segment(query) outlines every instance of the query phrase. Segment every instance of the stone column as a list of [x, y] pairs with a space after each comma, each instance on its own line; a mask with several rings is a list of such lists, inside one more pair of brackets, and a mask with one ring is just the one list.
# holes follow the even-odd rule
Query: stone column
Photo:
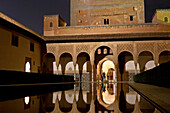
[[59, 73], [59, 67], [56, 63], [57, 73], [58, 75]]
[[115, 78], [114, 81], [117, 82], [117, 75], [118, 69], [118, 65], [116, 63], [115, 68], [115, 76], [114, 74]]
[[138, 74], [137, 69], [137, 62], [133, 63], [135, 64], [135, 75]]
[[76, 80], [76, 64], [77, 60], [76, 57], [73, 57], [73, 61], [74, 71], [74, 80]]
[[56, 60], [56, 62], [57, 74], [59, 74], [59, 60]]
[[90, 60], [91, 64], [91, 68], [93, 68], [91, 70], [92, 82], [94, 81], [94, 57], [92, 55]]
[[74, 80], [76, 80], [76, 64], [74, 64]]
[[94, 65], [92, 63], [91, 67], [92, 65], [92, 73], [91, 71], [92, 75], [92, 82], [94, 82]]

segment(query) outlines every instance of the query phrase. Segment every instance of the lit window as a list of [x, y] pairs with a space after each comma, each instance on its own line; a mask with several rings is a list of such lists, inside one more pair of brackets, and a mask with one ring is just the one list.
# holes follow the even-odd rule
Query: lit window
[[82, 20], [78, 20], [79, 23], [82, 23]]
[[113, 51], [110, 49], [109, 53], [112, 54], [113, 54]]
[[130, 16], [130, 21], [133, 21], [133, 16]]
[[26, 62], [25, 67], [25, 72], [30, 72], [30, 66], [31, 68], [30, 63], [31, 62]]
[[101, 49], [98, 49], [98, 54], [101, 54]]
[[107, 54], [107, 49], [105, 47], [104, 52], [104, 54]]
[[29, 104], [29, 100], [30, 100], [29, 96], [28, 96], [24, 98], [25, 102], [25, 104]]
[[168, 17], [165, 17], [164, 20], [165, 23], [168, 23]]
[[24, 97], [24, 109], [29, 109], [30, 108], [31, 98], [32, 97], [26, 96], [28, 97]]
[[53, 23], [51, 21], [50, 23], [50, 27], [53, 27]]

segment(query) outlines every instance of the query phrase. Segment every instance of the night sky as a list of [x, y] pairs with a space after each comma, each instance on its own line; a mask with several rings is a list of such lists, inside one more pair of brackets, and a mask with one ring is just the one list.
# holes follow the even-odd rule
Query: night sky
[[[43, 32], [43, 16], [46, 15], [54, 15], [59, 14], [69, 25], [70, 17], [70, 13], [69, 15], [70, 9], [70, 1], [68, 0], [0, 0], [0, 12], [1, 12], [14, 19], [20, 23], [31, 29], [40, 34], [44, 33]], [[170, 9], [170, 0], [145, 0], [145, 14], [146, 22], [151, 22], [153, 14], [154, 14], [156, 8], [157, 9]]]

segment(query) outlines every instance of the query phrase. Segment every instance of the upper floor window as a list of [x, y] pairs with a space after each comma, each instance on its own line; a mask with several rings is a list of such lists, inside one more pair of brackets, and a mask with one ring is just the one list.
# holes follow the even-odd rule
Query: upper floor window
[[113, 54], [113, 51], [110, 49], [109, 53], [112, 54]]
[[17, 36], [13, 34], [12, 37], [12, 45], [18, 47], [18, 36]]
[[106, 24], [104, 25], [109, 24], [109, 19], [104, 19], [104, 24]]
[[103, 51], [104, 54], [107, 54], [107, 50], [106, 47]]
[[98, 54], [101, 54], [101, 49], [98, 49]]
[[34, 52], [34, 43], [32, 42], [30, 42], [30, 51]]
[[50, 27], [52, 28], [53, 27], [53, 23], [51, 21], [50, 23]]
[[130, 16], [130, 21], [133, 21], [133, 16]]
[[168, 23], [168, 17], [164, 17], [164, 22], [167, 23]]

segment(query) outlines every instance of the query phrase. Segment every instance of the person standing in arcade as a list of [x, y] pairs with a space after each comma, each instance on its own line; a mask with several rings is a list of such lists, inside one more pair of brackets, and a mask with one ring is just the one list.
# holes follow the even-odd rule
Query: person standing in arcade
[[102, 82], [106, 81], [105, 80], [105, 73], [106, 72], [102, 73]]

